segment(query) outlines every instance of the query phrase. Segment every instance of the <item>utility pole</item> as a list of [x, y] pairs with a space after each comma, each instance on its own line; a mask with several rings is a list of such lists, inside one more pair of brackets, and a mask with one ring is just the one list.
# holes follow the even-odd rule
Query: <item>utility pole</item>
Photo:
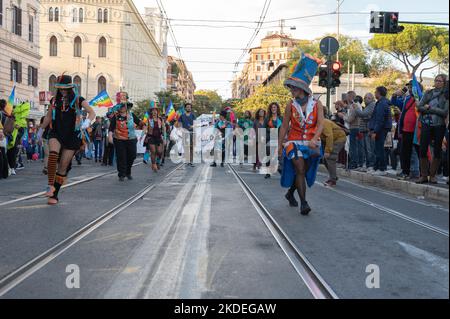
[[352, 67], [352, 91], [354, 91], [355, 87], [355, 64], [353, 64]]
[[283, 20], [280, 20], [280, 26], [279, 24], [280, 28], [280, 34], [282, 35], [284, 34], [285, 20], [281, 19]]

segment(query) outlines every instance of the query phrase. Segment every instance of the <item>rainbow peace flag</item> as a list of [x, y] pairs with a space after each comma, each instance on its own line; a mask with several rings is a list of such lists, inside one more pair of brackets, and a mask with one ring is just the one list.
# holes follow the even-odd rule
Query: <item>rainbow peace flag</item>
[[167, 121], [171, 122], [172, 121], [176, 119], [177, 114], [173, 106], [173, 104], [171, 100], [168, 107], [166, 110]]
[[8, 99], [5, 109], [6, 114], [10, 117], [13, 111], [13, 109], [15, 98], [15, 84]]
[[89, 103], [90, 106], [101, 107], [112, 107], [113, 105], [113, 103], [106, 91], [107, 90], [102, 90], [97, 96], [92, 99]]

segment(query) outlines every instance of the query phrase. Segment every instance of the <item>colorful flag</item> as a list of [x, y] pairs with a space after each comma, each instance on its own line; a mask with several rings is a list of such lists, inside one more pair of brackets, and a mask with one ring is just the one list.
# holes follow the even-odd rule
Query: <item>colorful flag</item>
[[174, 109], [172, 101], [171, 100], [167, 109], [166, 108], [166, 113], [167, 121], [171, 122], [172, 121], [176, 119], [177, 114]]
[[5, 109], [6, 114], [10, 117], [13, 111], [13, 108], [15, 100], [15, 84], [8, 99]]
[[90, 106], [101, 107], [112, 107], [113, 105], [113, 103], [106, 91], [107, 90], [102, 90], [97, 96], [92, 99], [89, 103]]
[[414, 97], [417, 103], [422, 99], [423, 93], [418, 82], [416, 77], [414, 73], [413, 75], [412, 82], [412, 89]]

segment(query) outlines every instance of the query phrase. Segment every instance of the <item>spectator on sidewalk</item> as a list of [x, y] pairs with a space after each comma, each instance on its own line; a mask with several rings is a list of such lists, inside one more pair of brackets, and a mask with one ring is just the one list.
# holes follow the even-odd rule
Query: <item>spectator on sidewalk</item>
[[334, 122], [328, 119], [324, 119], [323, 124], [323, 130], [321, 134], [321, 140], [324, 145], [324, 163], [329, 173], [329, 179], [325, 182], [325, 186], [335, 186], [337, 181], [336, 166], [339, 152], [345, 147], [346, 139], [346, 135], [343, 129]]
[[342, 112], [338, 112], [338, 116], [344, 120], [350, 131], [349, 141], [350, 143], [349, 152], [350, 162], [348, 168], [353, 170], [358, 168], [362, 161], [360, 157], [360, 151], [358, 147], [358, 138], [360, 122], [358, 116], [357, 118], [355, 109], [362, 109], [360, 104], [355, 101], [356, 93], [353, 91], [349, 91], [347, 94], [347, 104], [348, 106], [346, 114]]
[[401, 179], [411, 179], [411, 165], [414, 154], [413, 153], [413, 148], [416, 148], [416, 153], [419, 153], [419, 148], [413, 142], [416, 126], [417, 119], [416, 108], [416, 101], [412, 91], [412, 81], [409, 81], [403, 90], [397, 90], [393, 95], [390, 102], [401, 110], [401, 114], [398, 125], [400, 157], [402, 171], [397, 175]]
[[[435, 88], [430, 90], [425, 93], [418, 105], [418, 109], [420, 114], [419, 119], [422, 125], [420, 140], [420, 166], [421, 176], [417, 183], [422, 184], [429, 182], [433, 184], [437, 184], [436, 174], [441, 161], [442, 151], [442, 143], [445, 133], [445, 120], [448, 115], [449, 106], [448, 105], [448, 94], [446, 94], [447, 78], [446, 74], [441, 74], [435, 77]], [[429, 172], [428, 169], [429, 165], [428, 158], [428, 150], [429, 146], [433, 146], [432, 160]]]
[[97, 163], [102, 158], [103, 144], [104, 133], [105, 129], [100, 116], [97, 116], [95, 121], [92, 126], [92, 130], [93, 142], [95, 149], [94, 158], [95, 156], [95, 162]]
[[367, 171], [372, 171], [375, 163], [375, 144], [370, 135], [369, 132], [368, 124], [374, 110], [375, 106], [375, 99], [373, 93], [367, 93], [364, 97], [364, 103], [365, 107], [360, 109], [355, 104], [354, 107], [356, 116], [360, 119], [360, 132], [362, 135], [362, 150], [366, 163], [366, 167]]
[[377, 100], [375, 107], [368, 125], [371, 137], [375, 142], [375, 155], [376, 159], [374, 167], [374, 175], [386, 175], [387, 166], [385, 160], [385, 155], [384, 146], [387, 133], [392, 129], [392, 119], [390, 101], [386, 98], [387, 94], [387, 90], [386, 87], [381, 86], [376, 88], [375, 97]]

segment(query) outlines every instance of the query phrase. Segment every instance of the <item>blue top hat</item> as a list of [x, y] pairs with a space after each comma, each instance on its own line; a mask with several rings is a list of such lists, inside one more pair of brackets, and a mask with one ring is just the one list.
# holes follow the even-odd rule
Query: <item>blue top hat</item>
[[310, 95], [313, 93], [309, 87], [313, 78], [317, 71], [320, 61], [317, 59], [307, 54], [302, 53], [301, 57], [292, 74], [284, 83], [285, 86], [292, 86], [297, 87], [303, 90]]

